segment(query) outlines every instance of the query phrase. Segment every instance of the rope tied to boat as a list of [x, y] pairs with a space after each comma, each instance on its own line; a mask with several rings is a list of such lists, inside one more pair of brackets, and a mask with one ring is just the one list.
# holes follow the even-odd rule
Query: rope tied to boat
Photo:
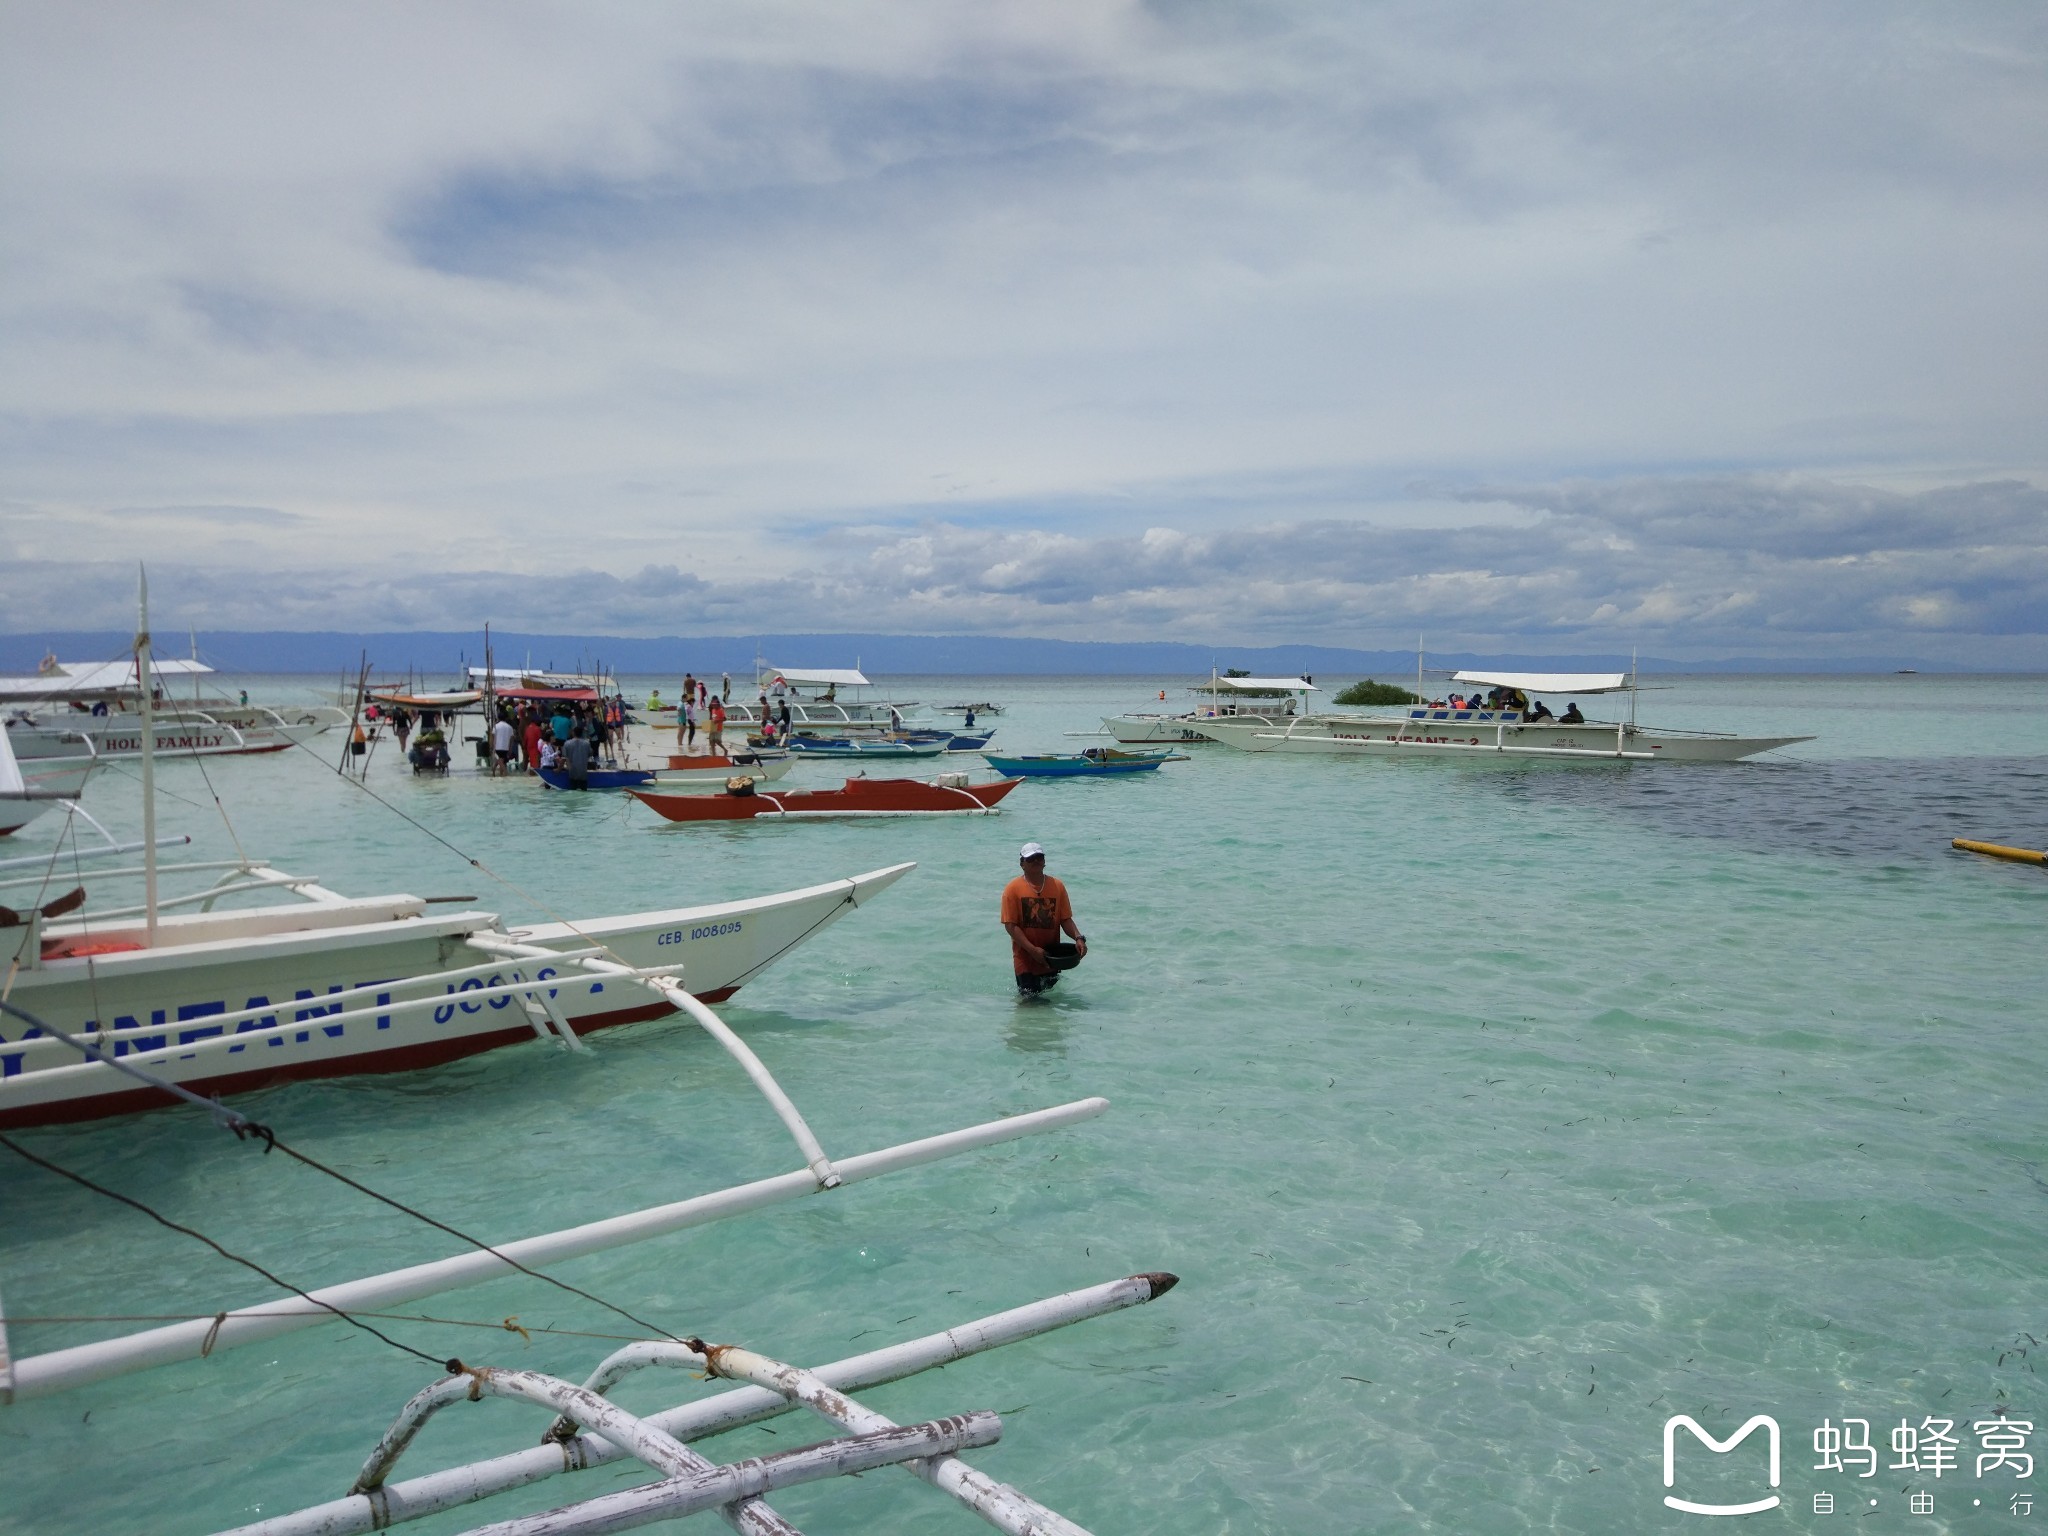
[[209, 1357], [219, 1337], [220, 1332], [229, 1314], [224, 1310], [215, 1313], [207, 1333], [201, 1344], [200, 1353], [201, 1358]]
[[216, 1102], [215, 1121], [231, 1131], [238, 1141], [253, 1139], [261, 1140], [264, 1144], [264, 1152], [266, 1156], [277, 1148], [277, 1139], [274, 1130], [266, 1125], [250, 1120]]
[[[274, 1130], [226, 1106], [99, 1049], [17, 1005], [0, 998], [0, 1009], [76, 1050], [88, 1060], [96, 1061], [208, 1111], [217, 1124], [231, 1131], [240, 1141], [261, 1140], [266, 1154], [280, 1149], [291, 1159], [406, 1216], [445, 1233], [500, 1260], [511, 1269], [590, 1302], [659, 1337], [678, 1343], [674, 1334], [589, 1291], [525, 1265], [487, 1242], [379, 1191], [278, 1139]], [[211, 1239], [171, 1222], [124, 1196], [114, 1195], [164, 1223], [219, 1248]], [[42, 1164], [104, 1194], [112, 1194], [51, 1164]], [[301, 1296], [306, 1294], [260, 1269], [259, 1273]], [[346, 1315], [329, 1306], [339, 1316]]]
[[451, 1357], [444, 1363], [449, 1376], [464, 1376], [469, 1377], [468, 1400], [474, 1402], [481, 1401], [483, 1386], [495, 1372], [491, 1367], [469, 1367], [460, 1358]]

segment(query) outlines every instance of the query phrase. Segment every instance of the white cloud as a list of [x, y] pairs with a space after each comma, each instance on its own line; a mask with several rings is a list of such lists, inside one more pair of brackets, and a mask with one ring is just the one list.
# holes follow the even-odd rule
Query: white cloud
[[[2048, 23], [2023, 8], [1848, 3], [1734, 13], [1722, 7], [1231, 6], [789, 0], [735, 9], [521, 3], [164, 6], [84, 2], [0, 11], [0, 532], [2, 628], [29, 621], [22, 573], [130, 553], [235, 578], [304, 576], [346, 586], [365, 563], [492, 584], [585, 567], [629, 590], [644, 568], [689, 570], [722, 593], [837, 555], [856, 563], [804, 592], [983, 594], [986, 623], [1211, 623], [1283, 639], [1288, 623], [1451, 622], [1500, 626], [1776, 624], [1774, 562], [1810, 569], [1824, 546], [1883, 569], [1829, 577], [1845, 646], [1867, 627], [1952, 631], [2044, 609], [2041, 592], [1993, 599], [1945, 523], [1973, 519], [1985, 549], [2012, 549], [2029, 513], [1988, 509], [1983, 484], [2041, 480], [2048, 323]], [[1747, 607], [1687, 579], [1668, 591], [1635, 563], [1679, 547], [1741, 582]], [[1297, 563], [1269, 568], [1230, 539], [1252, 529]], [[1260, 579], [1212, 588], [1218, 547]], [[1134, 583], [1092, 608], [1100, 560]], [[1360, 547], [1386, 562], [1384, 576], [1343, 564]], [[1521, 550], [1525, 569], [1467, 560]], [[1551, 486], [1554, 501], [1484, 487]]]
[[[153, 604], [167, 626], [198, 621], [217, 628], [474, 629], [489, 621], [570, 634], [744, 633], [796, 613], [818, 631], [968, 632], [1089, 639], [1400, 646], [1425, 630], [1436, 648], [1618, 652], [1639, 644], [1665, 656], [1765, 655], [1807, 657], [1887, 651], [1996, 668], [2048, 663], [2038, 594], [2048, 587], [2048, 494], [2017, 483], [1990, 483], [1908, 495], [1811, 480], [1719, 478], [1489, 489], [1475, 494], [1533, 509], [1527, 522], [1422, 529], [1321, 520], [1200, 534], [1168, 529], [1090, 537], [940, 523], [831, 535], [788, 547], [782, 568], [730, 581], [665, 562], [616, 577], [566, 555], [543, 582], [510, 570], [380, 566], [325, 573], [307, 569], [255, 586], [218, 567], [153, 566]], [[23, 564], [0, 582], [21, 629], [119, 627], [125, 620], [130, 567], [55, 562]]]

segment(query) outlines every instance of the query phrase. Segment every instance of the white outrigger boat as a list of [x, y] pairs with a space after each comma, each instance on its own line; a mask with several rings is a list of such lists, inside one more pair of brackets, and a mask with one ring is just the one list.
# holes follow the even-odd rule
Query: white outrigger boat
[[[0, 901], [31, 893], [24, 909], [0, 905], [0, 971], [10, 983], [0, 998], [0, 1128], [92, 1119], [167, 1103], [166, 1095], [121, 1070], [124, 1060], [194, 1091], [219, 1096], [280, 1081], [426, 1067], [538, 1036], [575, 1048], [585, 1033], [726, 997], [761, 970], [916, 867], [907, 862], [847, 879], [757, 898], [580, 921], [510, 926], [489, 912], [429, 912], [433, 899], [404, 894], [351, 898], [249, 858], [160, 866], [154, 820], [153, 753], [142, 752], [143, 840], [0, 862]], [[87, 911], [83, 886], [49, 899], [60, 868], [139, 852], [139, 867], [100, 870], [97, 879], [142, 878], [142, 902]], [[212, 877], [196, 891], [160, 899], [161, 874]], [[136, 645], [138, 674], [149, 678], [147, 612]], [[142, 739], [150, 740], [151, 689], [142, 689]]]
[[[348, 713], [330, 706], [276, 707], [199, 695], [197, 680], [215, 671], [197, 660], [167, 659], [150, 663], [152, 697], [146, 712], [135, 661], [69, 665], [49, 658], [35, 675], [0, 678], [0, 701], [20, 713], [7, 727], [23, 759], [52, 753], [47, 743], [77, 733], [90, 737], [96, 755], [103, 759], [140, 757], [143, 749], [144, 714], [149, 715], [150, 748], [157, 753], [185, 755], [246, 755], [279, 752], [349, 723]], [[175, 698], [158, 680], [172, 677], [193, 678], [195, 692], [190, 699]]]
[[[1216, 718], [1197, 721], [1196, 728], [1207, 738], [1248, 752], [1341, 756], [1431, 755], [1592, 762], [1733, 762], [1814, 737], [1807, 735], [1755, 737], [1639, 726], [1633, 715], [1638, 686], [1630, 674], [1549, 674], [1472, 670], [1454, 673], [1453, 682], [1521, 695], [1536, 702], [1525, 706], [1451, 708], [1426, 704], [1383, 714], [1311, 714], [1279, 722]], [[1631, 701], [1627, 718], [1571, 720], [1554, 715], [1538, 696], [1572, 701], [1565, 714], [1574, 714], [1577, 698], [1625, 692]]]
[[1306, 713], [1308, 694], [1322, 691], [1307, 679], [1212, 676], [1207, 686], [1192, 690], [1208, 696], [1209, 703], [1193, 710], [1174, 712], [1134, 712], [1102, 719], [1107, 731], [1120, 745], [1202, 745], [1214, 740], [1201, 727], [1218, 720], [1271, 728], [1285, 726]]

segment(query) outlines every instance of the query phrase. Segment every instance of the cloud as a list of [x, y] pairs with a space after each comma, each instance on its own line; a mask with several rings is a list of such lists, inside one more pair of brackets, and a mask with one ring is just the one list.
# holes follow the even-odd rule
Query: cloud
[[[1839, 576], [1840, 620], [1944, 632], [2010, 612], [1949, 537], [1958, 520], [1988, 549], [2014, 544], [2026, 515], [1981, 486], [2042, 482], [2048, 315], [2048, 24], [2024, 8], [1968, 3], [1917, 9], [1834, 0], [1794, 9], [1137, 4], [1137, 0], [769, 1], [742, 8], [448, 4], [280, 8], [92, 2], [0, 12], [0, 328], [0, 544], [12, 561], [90, 565], [108, 546], [266, 584], [378, 562], [411, 606], [469, 602], [460, 572], [503, 586], [585, 565], [634, 602], [642, 567], [671, 565], [705, 585], [647, 601], [707, 601], [776, 584], [882, 602], [921, 561], [921, 602], [988, 601], [1002, 621], [1284, 626], [1403, 621], [1432, 602], [1494, 624], [1777, 622], [1775, 563], [1809, 567], [1838, 545], [1873, 569]], [[1628, 550], [1684, 548], [1734, 583], [1719, 596], [1632, 565]], [[114, 513], [156, 507], [274, 509], [272, 521]], [[1259, 543], [1307, 563], [1261, 576]]]
[[100, 515], [116, 519], [146, 520], [155, 523], [195, 523], [237, 527], [291, 527], [305, 521], [304, 514], [266, 507], [214, 506], [142, 506], [108, 508]]
[[[486, 620], [563, 633], [744, 633], [794, 612], [821, 631], [967, 632], [1083, 639], [1177, 639], [1214, 643], [1312, 642], [1373, 648], [1404, 644], [1423, 631], [1437, 647], [1616, 651], [1638, 643], [1666, 655], [1824, 656], [1851, 644], [1997, 668], [2048, 661], [2041, 630], [2048, 597], [2048, 492], [2021, 482], [1985, 482], [1906, 494], [1807, 480], [1729, 477], [1473, 489], [1472, 499], [1524, 508], [1526, 521], [1401, 528], [1325, 518], [1200, 534], [1156, 525], [1136, 535], [1090, 535], [934, 523], [836, 532], [787, 549], [784, 568], [739, 580], [711, 579], [669, 562], [617, 576], [582, 566], [572, 553], [542, 577], [498, 569], [306, 571], [253, 592], [231, 568], [153, 567], [152, 594], [166, 622], [201, 622], [214, 628], [478, 629]], [[126, 566], [27, 564], [0, 576], [0, 595], [19, 628], [119, 627], [132, 579]]]

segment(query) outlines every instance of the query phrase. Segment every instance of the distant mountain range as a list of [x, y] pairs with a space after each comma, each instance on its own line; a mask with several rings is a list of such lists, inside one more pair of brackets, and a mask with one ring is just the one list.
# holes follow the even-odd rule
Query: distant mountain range
[[[749, 675], [757, 655], [784, 667], [861, 667], [871, 675], [1102, 675], [1179, 676], [1236, 668], [1259, 674], [1398, 677], [1414, 673], [1415, 653], [1306, 645], [1210, 647], [1176, 642], [1085, 642], [981, 636], [814, 634], [640, 638], [543, 635], [492, 632], [492, 649], [499, 666], [580, 670], [595, 662], [625, 676], [664, 676], [685, 671]], [[201, 659], [228, 673], [354, 674], [364, 656], [380, 675], [414, 670], [430, 678], [447, 678], [465, 664], [483, 662], [482, 633], [426, 632], [384, 633], [210, 631], [196, 640]], [[1686, 661], [1641, 657], [1644, 673], [1887, 673], [1905, 669], [1955, 672], [1967, 669], [1893, 657], [1806, 659], [1739, 657]], [[31, 672], [47, 651], [69, 662], [103, 659], [124, 653], [132, 638], [123, 632], [83, 631], [0, 636], [0, 673]], [[1538, 654], [1431, 651], [1430, 668], [1483, 667], [1537, 670], [1626, 670], [1626, 654]], [[164, 633], [156, 642], [164, 655], [188, 655], [192, 642], [183, 634]]]

